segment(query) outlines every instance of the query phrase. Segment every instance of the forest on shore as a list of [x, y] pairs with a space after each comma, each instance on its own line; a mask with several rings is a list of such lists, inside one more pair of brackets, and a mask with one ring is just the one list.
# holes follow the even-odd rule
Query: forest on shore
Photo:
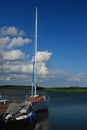
[[[39, 91], [52, 92], [82, 92], [87, 93], [87, 87], [71, 86], [69, 87], [50, 87], [52, 88], [48, 87], [50, 88], [38, 87], [37, 85], [37, 89], [38, 91], [41, 90]], [[31, 86], [26, 86], [12, 85], [2, 85], [1, 87], [0, 85], [0, 90], [9, 90], [13, 89], [14, 90], [31, 90]]]

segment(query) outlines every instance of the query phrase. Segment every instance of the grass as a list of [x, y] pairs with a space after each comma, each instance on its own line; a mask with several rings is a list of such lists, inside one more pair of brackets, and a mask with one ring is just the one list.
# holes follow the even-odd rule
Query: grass
[[79, 88], [72, 87], [74, 88], [68, 87], [70, 88], [45, 88], [45, 91], [56, 92], [69, 92], [67, 93], [74, 92], [81, 92], [79, 93], [83, 92], [81, 93], [87, 93], [87, 88], [84, 88], [80, 87], [82, 88], [78, 87]]

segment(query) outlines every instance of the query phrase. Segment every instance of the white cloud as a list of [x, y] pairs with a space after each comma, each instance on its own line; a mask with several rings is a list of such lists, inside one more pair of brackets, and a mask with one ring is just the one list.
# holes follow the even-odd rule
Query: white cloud
[[0, 50], [0, 61], [4, 60], [3, 59], [3, 51]]
[[3, 66], [3, 72], [6, 73], [11, 73], [9, 74], [13, 73], [11, 74], [16, 73], [14, 74], [18, 73], [22, 73], [20, 74], [26, 73], [31, 74], [32, 72], [32, 64], [30, 63], [16, 62], [6, 62]]
[[5, 49], [3, 48], [10, 49], [17, 46], [23, 46], [25, 44], [31, 43], [32, 39], [31, 41], [29, 38], [26, 38], [22, 37], [25, 36], [25, 32], [24, 31], [20, 29], [15, 27], [16, 26], [8, 26], [10, 27], [3, 26], [5, 27], [1, 27], [0, 30], [0, 49]]
[[40, 62], [43, 63], [41, 62], [46, 62], [51, 58], [52, 54], [51, 52], [45, 51], [38, 51], [36, 54], [36, 61], [40, 63]]
[[3, 52], [2, 54], [3, 60], [13, 61], [20, 60], [24, 59], [25, 57], [25, 55], [20, 51], [22, 50], [10, 50], [12, 51]]
[[[37, 68], [37, 72], [39, 76], [37, 82], [38, 84], [39, 82], [39, 85], [43, 84], [43, 86], [48, 87], [61, 87], [78, 86], [86, 86], [87, 82], [87, 76], [86, 72], [85, 74], [74, 73], [74, 74], [70, 72], [66, 71], [58, 70], [50, 70], [52, 71], [48, 70], [48, 69], [45, 63], [40, 63], [42, 64], [38, 64]], [[5, 83], [5, 81], [11, 84], [11, 82], [15, 84], [15, 80], [16, 82], [21, 81], [21, 83], [26, 84], [27, 81], [28, 84], [26, 85], [31, 85], [32, 75], [32, 63], [25, 63], [17, 61], [15, 62], [7, 62], [3, 64], [3, 70], [0, 72], [3, 72], [4, 76], [3, 74], [1, 78], [0, 76], [0, 80], [3, 80]]]
[[27, 38], [23, 39], [25, 38], [19, 37], [17, 38], [13, 38], [10, 43], [9, 42], [8, 48], [10, 48], [18, 46], [24, 46], [22, 45], [27, 44], [31, 42], [32, 41]]
[[46, 76], [48, 74], [48, 70], [47, 63], [50, 59], [52, 55], [52, 53], [47, 51], [38, 51], [36, 54], [36, 70], [38, 74], [38, 76]]
[[[8, 81], [10, 81], [12, 78], [8, 76], [9, 74], [12, 75], [10, 74], [15, 74], [15, 75], [19, 73], [20, 74], [28, 74], [28, 76], [31, 75], [32, 77], [32, 68], [33, 70], [32, 66], [32, 62], [28, 62], [30, 63], [26, 62], [27, 63], [23, 62], [19, 61], [20, 60], [26, 57], [25, 56], [20, 50], [10, 50], [12, 51], [3, 52], [3, 59], [5, 60], [4, 64], [0, 66], [1, 68], [2, 66], [2, 74], [3, 72], [6, 76], [7, 75], [7, 79], [5, 76], [5, 80]], [[41, 56], [45, 57], [43, 59], [42, 57], [42, 61], [40, 57], [40, 61], [38, 58], [37, 67], [37, 71], [38, 75], [36, 76], [41, 77], [43, 77], [47, 75], [48, 73], [48, 68], [46, 63], [49, 59], [50, 61], [51, 53], [46, 51], [47, 52], [43, 52], [39, 53], [41, 52], [38, 53], [41, 54]], [[19, 79], [16, 80], [19, 80], [20, 79], [20, 76], [18, 77]], [[39, 55], [37, 55], [38, 57], [39, 59]]]
[[8, 45], [11, 40], [8, 36], [5, 37], [1, 37], [0, 40], [0, 49], [2, 49], [7, 46], [7, 43]]
[[11, 79], [10, 75], [9, 77], [6, 77], [6, 81], [10, 81]]
[[45, 81], [48, 81], [46, 82], [50, 85], [48, 86], [57, 87], [65, 87], [76, 86], [87, 87], [87, 73], [82, 73], [84, 74], [80, 73], [74, 73], [66, 71], [58, 70], [52, 70], [54, 71], [49, 71], [48, 75], [45, 79]]
[[8, 27], [4, 26], [5, 27], [0, 28], [0, 36], [4, 36], [8, 35], [13, 36], [23, 36], [25, 34], [23, 30], [20, 29], [15, 27], [16, 26], [12, 26]]
[[[1, 84], [6, 83], [12, 84], [16, 82], [16, 83], [20, 81], [20, 80], [23, 81], [24, 85], [26, 80], [28, 84], [32, 79], [32, 61], [27, 61], [28, 59], [28, 57], [32, 59], [31, 55], [26, 53], [24, 49], [24, 52], [21, 51], [23, 50], [18, 50], [16, 47], [25, 45], [31, 43], [31, 41], [30, 39], [25, 37], [25, 33], [24, 31], [20, 29], [15, 27], [16, 26], [12, 26], [8, 27], [4, 27], [0, 28], [0, 72], [1, 74], [0, 81], [3, 83]], [[42, 78], [40, 80], [41, 82], [43, 78], [49, 74], [47, 63], [50, 59], [52, 55], [52, 53], [47, 51], [40, 51], [36, 53], [37, 69], [38, 77]]]
[[74, 77], [70, 78], [71, 81], [75, 81], [80, 82], [81, 81], [80, 77]]
[[37, 70], [38, 76], [46, 76], [48, 73], [48, 68], [45, 63], [38, 63], [37, 66]]
[[31, 43], [31, 41], [33, 41], [28, 38], [19, 37], [15, 38], [11, 38], [7, 36], [5, 37], [1, 37], [0, 40], [0, 49], [8, 48], [12, 49], [11, 48], [18, 46], [23, 46], [25, 44]]
[[[14, 73], [14, 72], [19, 73], [17, 72], [23, 73], [27, 73], [31, 74], [32, 72], [32, 63], [31, 62], [29, 63], [20, 62], [16, 62], [18, 60], [20, 60], [26, 57], [25, 56], [20, 50], [10, 50], [12, 51], [3, 52], [3, 59], [6, 61], [10, 61], [3, 64], [3, 70], [4, 68], [5, 72]], [[49, 55], [48, 54], [49, 54], [51, 53], [47, 52], [43, 52], [43, 53], [41, 52], [43, 55], [44, 53], [44, 55], [41, 56], [44, 56], [45, 55], [45, 53], [47, 54], [47, 55], [49, 58], [45, 57], [44, 58], [44, 60], [40, 60], [40, 63], [38, 58], [38, 60], [37, 67], [36, 67], [38, 74], [38, 76], [44, 76], [48, 74], [48, 68], [46, 62], [46, 61], [50, 59], [50, 58]], [[15, 61], [15, 62], [10, 62], [11, 61]]]

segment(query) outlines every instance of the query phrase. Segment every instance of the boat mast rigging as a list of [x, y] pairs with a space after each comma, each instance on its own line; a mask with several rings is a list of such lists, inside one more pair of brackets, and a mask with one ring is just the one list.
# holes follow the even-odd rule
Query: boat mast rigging
[[35, 20], [35, 37], [34, 41], [35, 39], [34, 44], [34, 56], [32, 61], [33, 63], [33, 68], [32, 72], [33, 70], [32, 75], [32, 90], [31, 95], [37, 96], [36, 95], [36, 86], [37, 82], [36, 84], [37, 80], [37, 61], [36, 60], [37, 50], [38, 36], [38, 8], [36, 5], [36, 9]]
[[35, 88], [34, 93], [35, 97], [36, 95], [36, 86], [37, 82], [36, 84], [37, 80], [37, 60], [36, 62], [37, 49], [38, 37], [37, 38], [38, 34], [38, 7], [36, 5], [36, 14], [35, 27], [35, 56], [34, 54], [35, 58], [34, 57], [35, 62], [34, 60], [35, 64], [34, 63], [35, 67], [35, 77], [34, 88], [35, 86], [34, 90]]

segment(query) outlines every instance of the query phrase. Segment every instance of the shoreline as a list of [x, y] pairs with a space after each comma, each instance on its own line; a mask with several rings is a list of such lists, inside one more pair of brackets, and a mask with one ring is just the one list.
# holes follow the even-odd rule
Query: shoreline
[[[46, 88], [38, 87], [38, 91], [49, 92], [62, 92], [75, 93], [73, 92], [78, 93], [76, 92], [81, 93], [87, 93], [87, 87], [64, 87], [60, 88], [60, 87], [55, 88], [55, 87], [50, 88]], [[0, 90], [31, 90], [31, 86], [26, 86], [12, 85], [2, 85], [4, 86], [0, 86]]]

